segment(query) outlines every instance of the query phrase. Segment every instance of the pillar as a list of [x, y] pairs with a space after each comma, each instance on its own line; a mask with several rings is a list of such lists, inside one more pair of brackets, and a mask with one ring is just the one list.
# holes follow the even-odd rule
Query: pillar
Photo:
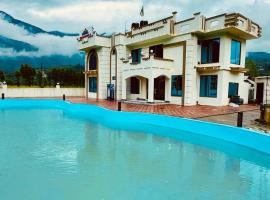
[[127, 99], [126, 96], [126, 89], [127, 91], [126, 86], [126, 79], [123, 78], [122, 81], [122, 100], [126, 100]]
[[148, 101], [149, 103], [153, 103], [154, 101], [154, 78], [149, 78], [148, 81]]

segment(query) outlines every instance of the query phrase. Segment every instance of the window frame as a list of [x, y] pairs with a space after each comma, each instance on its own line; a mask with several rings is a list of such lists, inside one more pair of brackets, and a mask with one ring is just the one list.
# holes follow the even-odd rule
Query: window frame
[[[203, 64], [219, 63], [220, 61], [220, 48], [221, 42], [220, 44], [221, 39], [218, 37], [216, 38], [215, 38], [203, 40], [200, 41], [201, 49], [201, 56], [200, 63]], [[217, 60], [215, 60], [213, 59], [214, 55], [216, 52], [212, 50], [211, 49], [212, 54], [211, 55], [211, 59], [210, 56], [210, 47], [214, 48], [213, 47], [214, 42], [213, 44], [212, 42], [212, 46], [210, 46], [211, 42], [210, 44], [211, 41], [218, 41], [219, 46], [218, 49], [217, 56]], [[208, 43], [207, 47], [206, 45], [205, 47], [204, 43]], [[204, 62], [204, 58], [205, 56], [206, 60]], [[205, 51], [206, 51], [206, 55], [204, 56]], [[205, 48], [206, 50], [204, 51], [203, 49]]]
[[[182, 97], [183, 95], [183, 76], [181, 75], [172, 75], [171, 78], [171, 96], [176, 97]], [[177, 85], [177, 80], [180, 79], [180, 84], [181, 82], [180, 87], [181, 88], [177, 90], [177, 89], [175, 86], [176, 92], [177, 93], [173, 93], [174, 86]], [[176, 79], [176, 80], [173, 79], [177, 78]], [[175, 80], [175, 84], [174, 82]], [[178, 94], [179, 93], [181, 94]]]
[[[91, 93], [97, 93], [97, 77], [88, 77], [88, 92]], [[91, 83], [91, 79], [94, 80], [95, 78], [95, 87], [90, 87]]]
[[[241, 63], [241, 57], [242, 49], [242, 45], [241, 41], [233, 39], [231, 41], [231, 51], [230, 60], [230, 64], [240, 65]], [[239, 44], [240, 44], [239, 53], [239, 58], [239, 62], [231, 62], [233, 61], [232, 58], [233, 50], [232, 52], [233, 48], [233, 43], [235, 42]], [[238, 61], [237, 59], [233, 59], [237, 61]], [[236, 57], [235, 54], [234, 56]]]
[[[201, 75], [200, 78], [200, 85], [199, 96], [202, 97], [213, 98], [217, 98], [218, 94], [218, 75]], [[212, 86], [213, 88], [213, 81], [212, 83], [214, 76], [216, 80], [215, 87], [215, 89], [211, 88]], [[212, 90], [216, 90], [215, 95], [211, 95], [211, 91], [214, 91]], [[204, 94], [201, 93], [203, 93], [202, 91], [202, 87], [205, 87], [204, 88]], [[205, 85], [203, 86], [202, 83], [204, 81], [205, 81]], [[204, 78], [205, 80], [203, 80]]]
[[[140, 64], [141, 62], [141, 55], [142, 49], [140, 48], [136, 49], [131, 50], [131, 54], [132, 64]], [[136, 60], [134, 60], [135, 56], [134, 58], [134, 54], [136, 54]]]
[[[238, 96], [239, 94], [239, 83], [235, 82], [229, 82], [228, 89], [228, 98], [230, 98], [234, 96]], [[235, 95], [230, 95], [230, 84], [237, 85], [237, 90], [236, 95], [234, 94]]]
[[154, 58], [159, 58], [163, 59], [164, 53], [164, 49], [163, 44], [157, 44], [159, 45], [150, 46], [149, 49], [149, 55], [151, 54], [151, 50], [153, 50]]
[[[92, 51], [94, 52], [91, 52], [89, 56], [88, 69], [89, 71], [96, 70], [97, 70], [98, 66], [97, 67], [98, 63], [98, 60], [96, 52]], [[94, 56], [95, 60], [95, 66], [96, 67], [92, 68], [92, 61], [91, 60]]]

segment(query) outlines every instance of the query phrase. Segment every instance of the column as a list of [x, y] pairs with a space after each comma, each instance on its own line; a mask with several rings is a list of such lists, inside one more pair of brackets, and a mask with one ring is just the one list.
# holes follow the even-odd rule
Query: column
[[149, 103], [153, 103], [154, 101], [154, 78], [149, 78], [148, 81], [148, 101]]
[[122, 81], [122, 100], [126, 100], [126, 79], [123, 78]]

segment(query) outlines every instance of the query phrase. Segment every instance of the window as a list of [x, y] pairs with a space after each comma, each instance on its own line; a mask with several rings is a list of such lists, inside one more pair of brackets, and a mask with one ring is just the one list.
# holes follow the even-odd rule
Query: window
[[238, 92], [239, 84], [238, 83], [234, 83], [230, 82], [229, 84], [228, 95], [229, 98], [234, 96], [238, 96]]
[[91, 92], [96, 93], [97, 91], [97, 77], [89, 77], [89, 92]]
[[173, 75], [171, 79], [172, 83], [171, 81], [171, 96], [182, 96], [182, 76], [180, 75]]
[[97, 58], [95, 53], [93, 53], [95, 52], [91, 53], [89, 60], [89, 70], [97, 70]]
[[139, 79], [135, 77], [131, 77], [130, 89], [130, 93], [133, 94], [139, 94], [140, 92], [140, 80]]
[[162, 45], [158, 45], [149, 47], [149, 52], [150, 54], [152, 50], [154, 54], [154, 57], [159, 58], [163, 58], [163, 45], [161, 44]]
[[133, 64], [137, 64], [141, 62], [141, 49], [135, 49], [131, 51], [132, 61]]
[[234, 40], [232, 40], [231, 45], [231, 64], [235, 64], [240, 65], [241, 49], [241, 42]]
[[219, 58], [220, 44], [220, 40], [218, 37], [217, 39], [207, 40], [205, 40], [201, 41], [201, 64], [214, 63], [215, 63], [219, 62]]
[[216, 75], [203, 75], [201, 76], [200, 77], [200, 97], [217, 97], [217, 86], [218, 76]]

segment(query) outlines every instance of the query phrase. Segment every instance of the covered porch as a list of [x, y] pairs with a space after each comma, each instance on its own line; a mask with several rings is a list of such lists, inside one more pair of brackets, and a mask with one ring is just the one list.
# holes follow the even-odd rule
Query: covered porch
[[138, 75], [135, 75], [124, 78], [122, 82], [122, 99], [130, 102], [141, 103], [156, 103], [169, 102], [170, 100], [170, 78], [164, 75], [160, 75], [156, 77]]

